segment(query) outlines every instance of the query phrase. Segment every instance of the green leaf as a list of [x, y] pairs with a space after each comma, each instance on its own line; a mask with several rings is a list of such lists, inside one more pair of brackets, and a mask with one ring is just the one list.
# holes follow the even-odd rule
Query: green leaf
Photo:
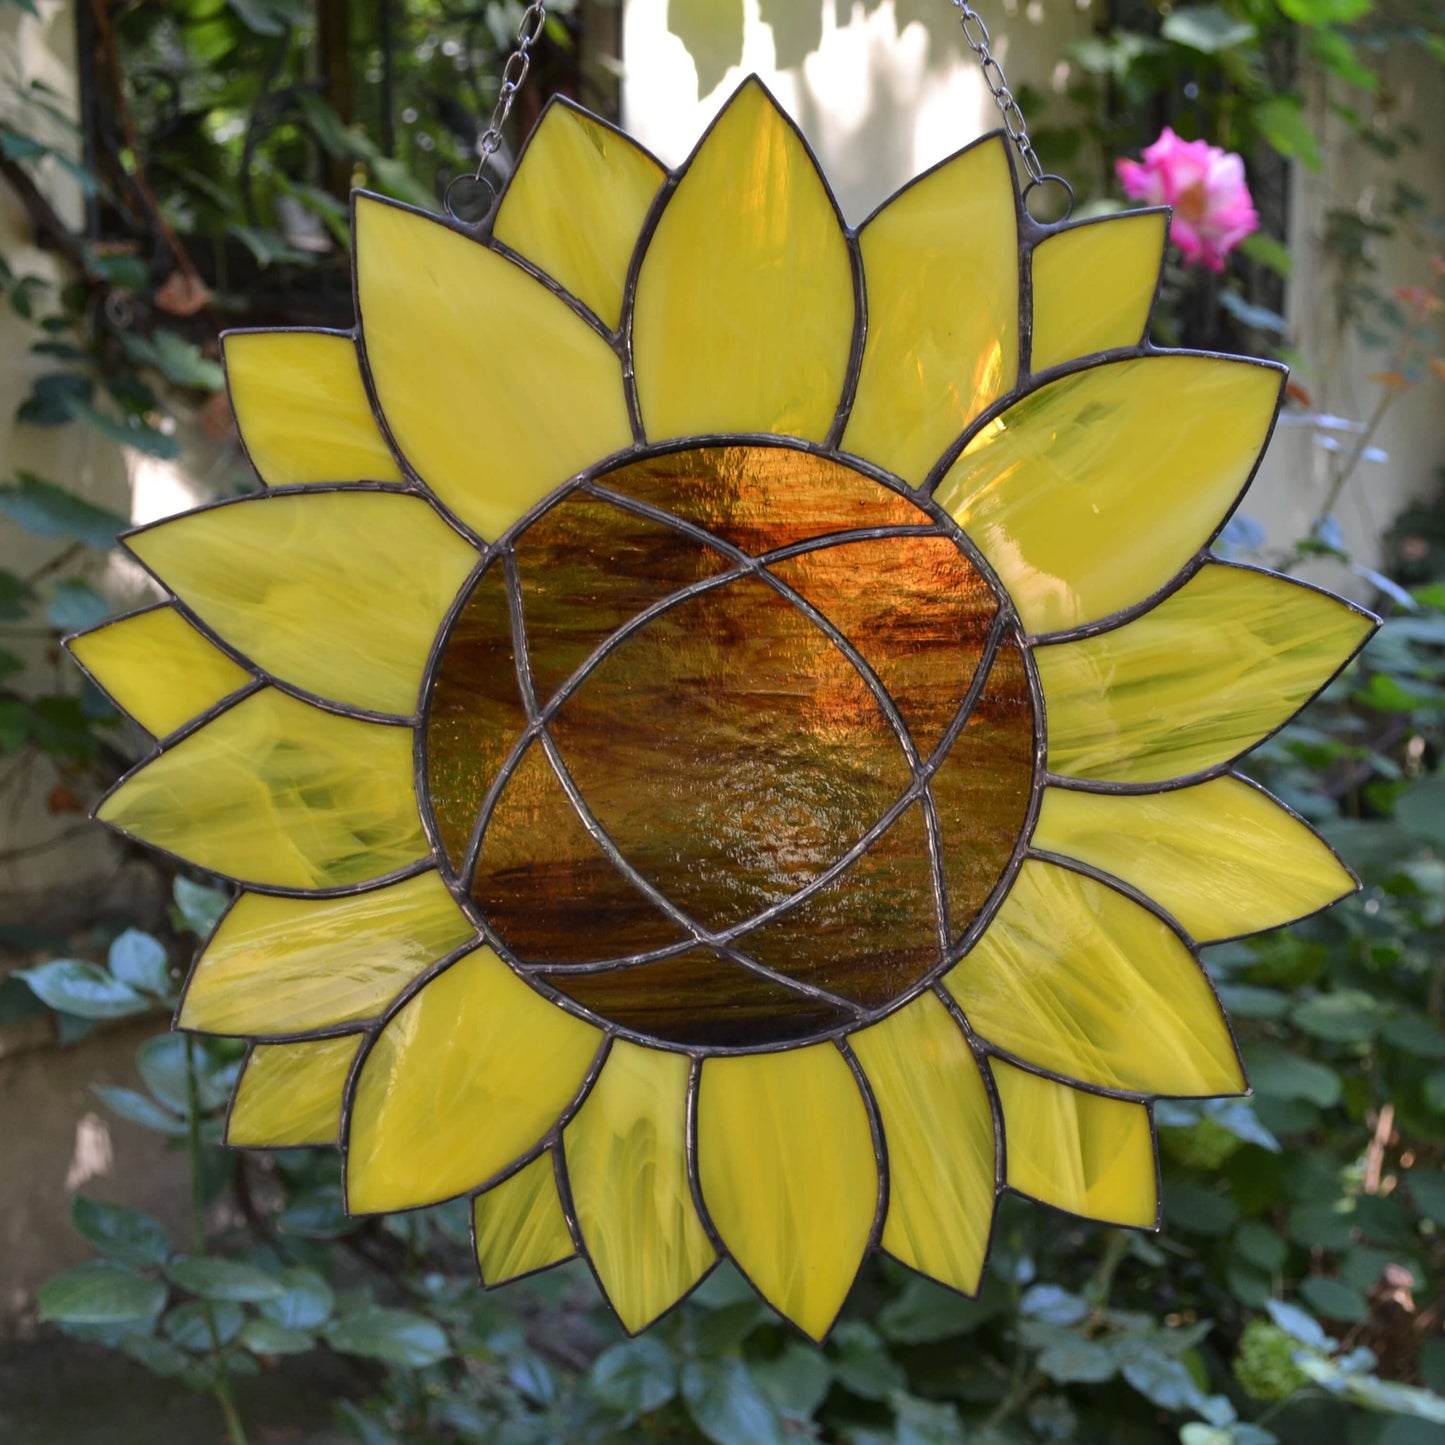
[[1292, 274], [1294, 265], [1293, 256], [1289, 249], [1283, 242], [1262, 232], [1255, 232], [1242, 242], [1239, 249], [1245, 256], [1287, 280]]
[[1374, 9], [1374, 0], [1278, 0], [1279, 10], [1288, 18], [1299, 24], [1309, 26], [1351, 22], [1362, 18]]
[[71, 1215], [74, 1226], [85, 1239], [102, 1252], [130, 1265], [163, 1265], [170, 1256], [170, 1246], [164, 1226], [156, 1219], [137, 1210], [76, 1195], [72, 1200]]
[[1020, 1310], [1023, 1315], [1061, 1326], [1069, 1326], [1080, 1322], [1090, 1314], [1091, 1308], [1087, 1301], [1079, 1296], [1054, 1285], [1042, 1284], [1031, 1287], [1020, 1300]]
[[1404, 1178], [1409, 1192], [1421, 1212], [1438, 1224], [1445, 1225], [1445, 1171], [1416, 1168], [1406, 1171]]
[[124, 1324], [152, 1320], [164, 1309], [167, 1292], [163, 1282], [144, 1276], [121, 1264], [108, 1261], [90, 1261], [67, 1270], [44, 1283], [38, 1291], [39, 1310], [42, 1319], [71, 1324]]
[[1235, 1251], [1246, 1261], [1267, 1273], [1272, 1273], [1282, 1267], [1288, 1255], [1288, 1246], [1276, 1231], [1263, 1224], [1251, 1221], [1241, 1225], [1234, 1235], [1233, 1244]]
[[240, 1332], [239, 1341], [246, 1349], [258, 1355], [274, 1356], [306, 1353], [314, 1347], [314, 1340], [308, 1333], [288, 1328], [267, 1318], [249, 1320]]
[[1299, 1291], [1301, 1296], [1315, 1313], [1330, 1319], [1350, 1323], [1360, 1323], [1368, 1315], [1368, 1305], [1364, 1296], [1357, 1290], [1339, 1280], [1323, 1276], [1311, 1276], [1300, 1283]]
[[833, 1377], [832, 1367], [824, 1354], [816, 1346], [793, 1341], [776, 1358], [751, 1363], [753, 1377], [764, 1392], [785, 1415], [810, 1421], [827, 1396]]
[[1246, 1045], [1243, 1051], [1246, 1072], [1257, 1094], [1282, 1099], [1303, 1099], [1321, 1108], [1332, 1107], [1340, 1101], [1342, 1088], [1339, 1075], [1326, 1066], [1270, 1045]]
[[183, 1348], [199, 1354], [208, 1353], [213, 1347], [213, 1330], [216, 1341], [223, 1345], [231, 1342], [240, 1334], [245, 1322], [245, 1313], [237, 1303], [189, 1301], [168, 1312], [162, 1323], [162, 1329], [167, 1338]]
[[1326, 1041], [1340, 1043], [1362, 1043], [1373, 1039], [1384, 1021], [1385, 1012], [1373, 996], [1360, 990], [1340, 990], [1329, 993], [1319, 994], [1296, 1006], [1291, 1015], [1291, 1021], [1303, 1031]]
[[171, 331], [162, 330], [147, 338], [130, 332], [123, 337], [124, 344], [133, 359], [156, 368], [175, 385], [216, 392], [223, 388], [226, 379], [221, 365], [204, 357], [198, 347]]
[[1256, 105], [1253, 111], [1254, 123], [1266, 140], [1282, 155], [1298, 159], [1310, 169], [1318, 169], [1322, 160], [1317, 139], [1304, 113], [1302, 102], [1296, 97], [1278, 96]]
[[325, 1332], [328, 1343], [338, 1352], [375, 1359], [403, 1368], [421, 1368], [438, 1362], [452, 1353], [446, 1334], [435, 1322], [421, 1315], [405, 1310], [367, 1306], [348, 1316], [332, 1322]]
[[1118, 1359], [1108, 1346], [1070, 1331], [1058, 1330], [1037, 1357], [1037, 1368], [1058, 1383], [1099, 1383], [1113, 1378], [1118, 1369]]
[[283, 1293], [273, 1298], [259, 1302], [258, 1307], [261, 1314], [275, 1323], [294, 1330], [309, 1330], [320, 1326], [332, 1315], [335, 1302], [334, 1294], [325, 1279], [313, 1270], [293, 1267], [282, 1269], [276, 1277], [283, 1287]]
[[1417, 1057], [1436, 1059], [1445, 1058], [1445, 1034], [1425, 1015], [1412, 1012], [1401, 1012], [1385, 1020], [1381, 1030], [1382, 1038], [1394, 1046]]
[[1145, 1350], [1131, 1350], [1123, 1363], [1121, 1372], [1126, 1382], [1137, 1392], [1161, 1408], [1174, 1413], [1199, 1409], [1203, 1402], [1203, 1396], [1188, 1369], [1179, 1359]]
[[187, 1121], [173, 1115], [152, 1100], [134, 1090], [118, 1086], [92, 1085], [92, 1091], [118, 1115], [130, 1121], [165, 1134], [178, 1136], [187, 1133]]
[[950, 1404], [938, 1404], [900, 1393], [891, 1399], [896, 1418], [895, 1445], [966, 1445], [1001, 1445], [1008, 1437], [980, 1431], [966, 1437], [962, 1422], [955, 1407]]
[[1207, 54], [1213, 54], [1247, 44], [1255, 38], [1255, 29], [1252, 24], [1235, 16], [1219, 5], [1203, 4], [1176, 9], [1165, 17], [1160, 32], [1165, 39]]
[[159, 997], [166, 997], [171, 991], [168, 960], [164, 946], [153, 936], [138, 929], [131, 928], [124, 931], [112, 942], [107, 960], [110, 973], [133, 990]]
[[1445, 846], [1445, 774], [1438, 773], [1409, 787], [1396, 801], [1394, 815], [1396, 822], [1408, 831], [1433, 844]]
[[734, 1358], [689, 1362], [683, 1368], [682, 1393], [688, 1415], [701, 1433], [716, 1445], [783, 1445], [784, 1436], [781, 1418], [769, 1397], [762, 1391], [741, 1360]]
[[51, 600], [47, 608], [46, 617], [51, 626], [64, 634], [79, 632], [90, 628], [105, 620], [112, 610], [109, 601], [86, 582], [78, 578], [67, 578], [56, 583], [52, 589]]
[[122, 290], [143, 291], [148, 287], [150, 278], [147, 264], [135, 252], [103, 250], [96, 247], [86, 247], [84, 255], [86, 272]]
[[1218, 988], [1220, 999], [1228, 1013], [1233, 1017], [1268, 1019], [1279, 1018], [1288, 1011], [1291, 1001], [1288, 994], [1276, 989], [1244, 984], [1220, 984]]
[[154, 1003], [95, 964], [82, 960], [62, 959], [15, 972], [16, 976], [26, 983], [37, 996], [52, 1009], [90, 1019], [120, 1018], [144, 1012], [154, 1007]]
[[1312, 1317], [1298, 1307], [1281, 1301], [1272, 1300], [1267, 1303], [1267, 1310], [1272, 1321], [1298, 1342], [1312, 1349], [1327, 1350], [1333, 1347], [1334, 1341]]
[[77, 540], [103, 550], [112, 547], [117, 533], [131, 525], [125, 517], [85, 501], [60, 487], [28, 472], [20, 472], [15, 483], [0, 486], [0, 513], [34, 536]]
[[677, 1394], [676, 1366], [670, 1351], [658, 1340], [645, 1337], [616, 1344], [603, 1351], [594, 1362], [589, 1375], [591, 1387], [601, 1401], [624, 1416], [628, 1422], [659, 1408]]
[[900, 1294], [883, 1307], [878, 1316], [877, 1325], [882, 1334], [892, 1342], [906, 1344], [930, 1343], [963, 1334], [1002, 1311], [1004, 1303], [998, 1290], [985, 1288], [978, 1299], [971, 1300], [923, 1278], [914, 1278], [909, 1280]]
[[311, 256], [293, 248], [278, 234], [247, 225], [233, 224], [229, 229], [232, 234], [246, 245], [260, 266], [264, 268], [277, 263], [308, 265], [315, 259]]
[[203, 1112], [219, 1109], [229, 1101], [235, 1071], [232, 1067], [216, 1068], [203, 1043], [188, 1039], [187, 1035], [171, 1032], [149, 1039], [138, 1048], [136, 1056], [137, 1067], [146, 1086], [161, 1103], [181, 1115], [188, 1115], [190, 1107], [190, 1085], [188, 1075], [188, 1052], [193, 1054], [199, 1104]]
[[157, 1375], [167, 1378], [184, 1378], [190, 1375], [195, 1368], [195, 1361], [176, 1345], [167, 1340], [132, 1332], [126, 1335], [119, 1345], [121, 1350]]
[[835, 1378], [846, 1389], [863, 1399], [884, 1400], [907, 1385], [906, 1377], [900, 1366], [887, 1355], [882, 1341], [875, 1331], [861, 1322], [849, 1321], [837, 1325], [830, 1342], [834, 1355], [832, 1362]]
[[1165, 1193], [1165, 1214], [1167, 1224], [1192, 1233], [1207, 1235], [1221, 1235], [1230, 1231], [1238, 1217], [1238, 1209], [1231, 1198], [1198, 1185], [1175, 1183]]
[[176, 876], [173, 887], [173, 895], [176, 906], [186, 927], [192, 932], [202, 937], [209, 935], [229, 904], [229, 896], [218, 888], [196, 883], [182, 876]]
[[167, 1274], [173, 1282], [189, 1292], [207, 1300], [231, 1302], [254, 1302], [278, 1299], [285, 1293], [285, 1286], [275, 1276], [257, 1267], [238, 1261], [206, 1256], [188, 1256], [177, 1260], [168, 1267]]

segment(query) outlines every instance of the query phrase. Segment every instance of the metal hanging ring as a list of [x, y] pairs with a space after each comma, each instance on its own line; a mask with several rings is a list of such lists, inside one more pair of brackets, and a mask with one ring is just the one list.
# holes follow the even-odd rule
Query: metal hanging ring
[[1053, 224], [1065, 223], [1071, 216], [1075, 202], [1075, 196], [1071, 185], [1064, 177], [1056, 173], [1044, 173], [1035, 179], [1031, 179], [1023, 190], [1021, 199], [1024, 210], [1034, 221], [1039, 219], [1032, 214], [1029, 204], [1031, 194], [1037, 190], [1052, 184], [1061, 187], [1065, 195], [1065, 203], [1062, 213]]
[[[498, 194], [496, 187], [484, 176], [466, 171], [455, 176], [448, 182], [443, 195], [444, 209], [452, 219], [466, 225], [478, 225], [491, 215], [497, 204]], [[487, 198], [485, 208], [476, 216], [464, 216], [456, 209], [455, 194], [457, 186], [466, 186], [478, 193], [484, 191]]]

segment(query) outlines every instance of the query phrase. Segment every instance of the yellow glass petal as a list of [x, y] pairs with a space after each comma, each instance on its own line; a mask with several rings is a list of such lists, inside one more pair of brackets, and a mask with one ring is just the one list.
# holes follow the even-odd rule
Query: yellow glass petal
[[155, 737], [166, 736], [226, 697], [253, 682], [252, 676], [207, 640], [170, 605], [160, 606], [103, 624], [70, 640], [66, 645], [78, 662], [124, 711]]
[[417, 809], [412, 772], [413, 735], [410, 729], [336, 716], [269, 688], [250, 695], [131, 774], [105, 798], [96, 813], [102, 821], [207, 870], [262, 887], [329, 889], [382, 877], [419, 861], [428, 852]]
[[1225, 776], [1196, 786], [1152, 794], [1115, 795], [1047, 788], [1033, 839], [1034, 847], [1082, 860], [1140, 889], [1174, 917], [1195, 940], [1205, 943], [1277, 927], [1317, 911], [1356, 889], [1356, 880], [1315, 833], [1262, 791], [1237, 778]]
[[567, 102], [558, 99], [549, 105], [528, 141], [502, 199], [493, 228], [494, 238], [520, 254], [583, 302], [612, 330], [619, 325], [623, 287], [641, 227], [666, 173], [656, 160], [627, 136]]
[[602, 1036], [595, 1028], [545, 1000], [485, 946], [455, 963], [430, 982], [389, 1021], [362, 1064], [351, 1111], [346, 1170], [348, 1209], [354, 1213], [381, 1212], [438, 1202], [480, 1186], [531, 1150], [556, 1124], [584, 1082]]
[[1072, 1214], [1126, 1226], [1149, 1228], [1157, 1226], [1158, 1206], [1156, 1165], [1150, 1119], [1145, 1105], [1084, 1093], [993, 1059], [990, 1065], [1001, 1101], [1005, 1127], [1008, 1185], [1020, 1192]]
[[495, 539], [553, 489], [586, 466], [632, 443], [620, 362], [609, 344], [568, 305], [515, 263], [436, 220], [362, 194], [355, 202], [359, 310], [366, 358], [391, 438], [423, 482], [459, 517], [485, 538]]
[[994, 1124], [988, 1095], [977, 1064], [959, 1025], [937, 997], [927, 992], [883, 1022], [852, 1035], [849, 1041], [863, 1066], [881, 1118], [889, 1169], [889, 1201], [881, 1243], [896, 1259], [970, 1295], [977, 1290], [987, 1250], [995, 1200], [996, 1170]]
[[617, 1040], [613, 1045], [598, 1081], [563, 1135], [569, 1182], [578, 1224], [592, 1263], [620, 1320], [630, 1333], [638, 1333], [692, 1288], [711, 1266], [717, 1256], [695, 1209], [691, 1193], [686, 1153], [689, 1058]]
[[971, 421], [1015, 385], [1018, 370], [1019, 272], [1015, 187], [1004, 141], [995, 135], [951, 158], [898, 193], [859, 232], [867, 292], [867, 332], [857, 393], [842, 442], [843, 449], [873, 461], [913, 485], [921, 484], [947, 447]]
[[434, 870], [390, 885], [341, 898], [310, 899], [243, 893], [210, 937], [187, 985], [179, 1020], [182, 1027], [228, 1035], [278, 1035], [304, 1033], [378, 1017], [416, 976], [475, 936], [474, 929]]
[[697, 1167], [703, 1201], [716, 1231], [734, 1259], [770, 1304], [815, 1340], [827, 1334], [849, 1291], [871, 1236], [878, 1203], [879, 1175], [866, 1105], [850, 1067], [834, 1045], [826, 1043], [776, 1053], [710, 1057], [703, 1062], [697, 1107]]
[[251, 1051], [237, 1086], [226, 1127], [226, 1142], [232, 1146], [281, 1147], [333, 1144], [338, 1140], [344, 1091], [350, 1069], [363, 1037], [360, 1033], [279, 1045], [258, 1045]]
[[1245, 752], [1292, 717], [1358, 649], [1376, 625], [1374, 619], [1330, 595], [1276, 574], [1211, 563], [1154, 609], [1115, 629], [1078, 641], [1040, 647], [1034, 652], [1047, 705], [1049, 768], [1059, 775], [1088, 780], [1144, 784], [1179, 778], [1223, 764]]
[[131, 535], [125, 545], [214, 632], [273, 676], [327, 699], [378, 712], [410, 716], [417, 710], [423, 671], [436, 634], [459, 589], [480, 560], [479, 554], [420, 497], [370, 489], [264, 495], [185, 514]]
[[1033, 320], [1031, 367], [1035, 373], [1091, 353], [1137, 345], [1145, 336], [1162, 265], [1167, 231], [1167, 215], [1161, 211], [1143, 211], [1099, 219], [1064, 228], [1039, 243], [1032, 256]]
[[1027, 1063], [1087, 1084], [1141, 1094], [1199, 1097], [1243, 1092], [1245, 1083], [1229, 1029], [1203, 970], [1178, 935], [1159, 918], [1123, 894], [1095, 880], [1047, 862], [1026, 860], [1003, 906], [981, 939], [943, 981], [983, 1039]]
[[260, 478], [270, 486], [323, 482], [371, 481], [394, 482], [402, 480], [400, 469], [374, 418], [361, 374], [355, 341], [351, 336], [319, 331], [236, 331], [223, 336], [223, 353], [231, 402], [246, 451]]
[[651, 440], [684, 435], [766, 432], [823, 440], [832, 426], [844, 387], [855, 316], [853, 277], [848, 248], [829, 193], [798, 133], [754, 77], [739, 88], [701, 143], [662, 213], [641, 265], [632, 328], [637, 390], [644, 429]]
[[1271, 365], [1222, 358], [1165, 354], [1103, 364], [1049, 382], [982, 427], [947, 473], [935, 495], [992, 562], [1030, 633], [1047, 633], [1098, 620], [1141, 602], [1168, 583], [1211, 537], [1247, 481], [1268, 437], [1284, 371]]
[[575, 1249], [558, 1193], [553, 1151], [548, 1150], [499, 1184], [477, 1196], [474, 1202], [475, 1246], [482, 1279], [487, 1286], [495, 1286], [551, 1266], [575, 1256]]

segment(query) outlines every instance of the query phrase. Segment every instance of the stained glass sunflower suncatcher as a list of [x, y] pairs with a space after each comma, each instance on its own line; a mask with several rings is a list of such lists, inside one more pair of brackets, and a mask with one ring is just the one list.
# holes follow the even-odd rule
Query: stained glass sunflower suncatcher
[[977, 1289], [998, 1189], [1009, 1187], [1088, 1218], [1149, 1227], [1158, 1213], [1150, 1099], [1245, 1090], [1233, 1036], [1194, 950], [1319, 909], [1352, 888], [1351, 875], [1297, 818], [1229, 769], [1348, 661], [1372, 628], [1367, 614], [1294, 580], [1214, 560], [1205, 550], [1249, 479], [1273, 425], [1283, 373], [1251, 360], [1154, 350], [1144, 341], [1167, 225], [1160, 211], [1049, 230], [1025, 217], [999, 135], [955, 154], [849, 232], [803, 141], [758, 82], [747, 82], [676, 173], [601, 122], [563, 103], [547, 110], [485, 234], [359, 194], [355, 332], [237, 332], [224, 345], [234, 411], [266, 491], [135, 531], [126, 544], [166, 591], [165, 602], [75, 639], [77, 659], [159, 742], [97, 810], [110, 826], [241, 885], [190, 976], [179, 1026], [253, 1040], [228, 1121], [232, 1144], [341, 1144], [351, 1211], [392, 1211], [471, 1195], [482, 1277], [492, 1284], [584, 1253], [626, 1328], [641, 1330], [729, 1255], [775, 1307], [814, 1337], [829, 1329], [870, 1244], [964, 1292]]

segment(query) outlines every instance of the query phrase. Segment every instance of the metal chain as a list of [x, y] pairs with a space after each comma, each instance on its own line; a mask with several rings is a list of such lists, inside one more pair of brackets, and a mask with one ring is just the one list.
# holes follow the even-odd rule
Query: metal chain
[[541, 37], [546, 21], [545, 4], [529, 3], [523, 13], [518, 28], [515, 48], [504, 63], [497, 99], [488, 125], [477, 143], [480, 159], [474, 178], [482, 181], [485, 165], [501, 146], [503, 128], [509, 115], [516, 95], [525, 82], [530, 70], [532, 48]]
[[1073, 202], [1072, 190], [1062, 177], [1045, 172], [1029, 137], [1025, 118], [1017, 99], [1009, 87], [1002, 67], [992, 51], [990, 33], [983, 19], [967, 0], [950, 0], [959, 13], [959, 24], [964, 40], [979, 60], [985, 82], [1001, 115], [1008, 138], [1012, 141], [1029, 178], [1024, 194], [1026, 202], [1029, 191], [1048, 182], [1056, 182], [1064, 188], [1070, 210]]

